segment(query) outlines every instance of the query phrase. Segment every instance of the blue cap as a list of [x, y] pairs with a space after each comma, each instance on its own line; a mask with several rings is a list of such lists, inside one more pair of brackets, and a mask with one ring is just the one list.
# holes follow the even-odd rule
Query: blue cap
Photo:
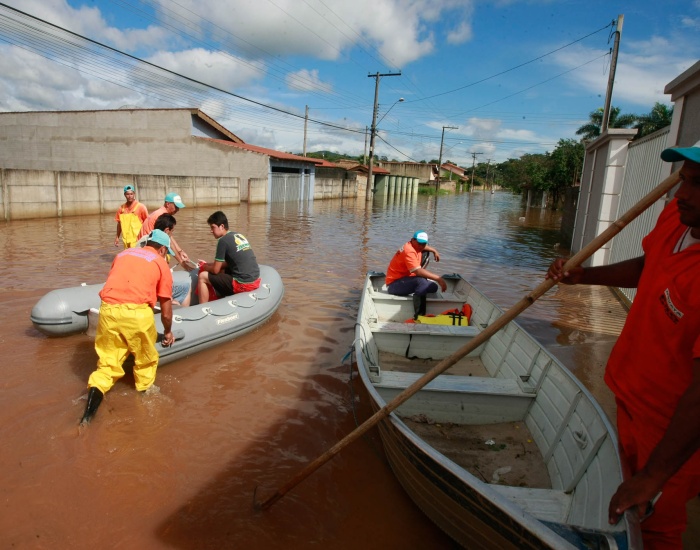
[[667, 162], [674, 162], [688, 160], [696, 163], [700, 163], [700, 141], [691, 147], [681, 148], [668, 148], [662, 151], [660, 157]]
[[168, 251], [171, 256], [176, 256], [170, 247], [170, 237], [163, 231], [158, 229], [154, 229], [147, 237], [147, 241], [152, 241], [159, 244], [167, 247]]
[[185, 204], [183, 203], [180, 195], [175, 193], [168, 193], [165, 198], [163, 202], [169, 202], [173, 203], [179, 208], [185, 208]]
[[424, 231], [416, 231], [413, 236], [413, 240], [414, 238], [418, 243], [423, 244], [427, 244], [428, 242], [428, 236], [426, 232]]
[[135, 193], [135, 188], [131, 185], [127, 185], [123, 188], [123, 192], [125, 193], [129, 191], [134, 191]]

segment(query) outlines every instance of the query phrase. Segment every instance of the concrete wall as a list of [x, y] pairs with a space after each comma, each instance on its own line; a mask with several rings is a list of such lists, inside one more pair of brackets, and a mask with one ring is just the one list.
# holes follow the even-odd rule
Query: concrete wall
[[269, 161], [266, 155], [243, 150], [193, 136], [193, 129], [191, 110], [135, 110], [112, 111], [0, 113], [0, 168], [48, 171], [123, 174], [221, 177], [234, 178], [267, 177]]
[[178, 192], [187, 206], [211, 206], [234, 205], [240, 203], [240, 187], [238, 178], [189, 176], [191, 177], [110, 174], [91, 172], [65, 172], [45, 170], [26, 170], [0, 169], [0, 210], [5, 221], [21, 219], [70, 216], [105, 213], [115, 213], [120, 204], [124, 203], [123, 188], [127, 183], [135, 186], [138, 200], [146, 205], [150, 212], [161, 206], [167, 192]]
[[250, 204], [267, 203], [268, 201], [267, 193], [268, 185], [268, 178], [251, 178], [248, 182], [247, 190], [245, 191], [246, 199]]
[[[675, 146], [686, 147], [691, 146], [700, 141], [700, 60], [691, 67], [667, 85], [664, 92], [671, 95], [671, 99], [674, 103], [674, 113], [668, 142], [668, 146]], [[680, 163], [675, 163], [673, 170], [680, 169]], [[671, 173], [670, 166], [667, 173]]]
[[356, 197], [358, 189], [357, 179], [344, 179], [340, 180], [333, 178], [322, 178], [316, 177], [314, 188], [314, 200], [333, 199], [341, 198]]
[[376, 166], [387, 169], [392, 175], [408, 177], [414, 178], [418, 178], [420, 183], [427, 183], [434, 180], [432, 169], [434, 165], [430, 164], [393, 162], [379, 161]]

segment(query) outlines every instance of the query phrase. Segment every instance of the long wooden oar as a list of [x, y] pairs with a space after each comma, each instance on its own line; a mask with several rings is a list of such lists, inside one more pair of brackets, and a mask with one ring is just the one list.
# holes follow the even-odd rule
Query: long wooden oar
[[[359, 438], [436, 377], [487, 340], [531, 305], [556, 283], [551, 279], [545, 279], [542, 283], [471, 340], [448, 357], [442, 360], [429, 371], [409, 386], [362, 424], [327, 451], [309, 464], [292, 479], [280, 488], [270, 497], [258, 506], [265, 511], [293, 488], [341, 451], [345, 447]], [[622, 230], [628, 224], [675, 186], [680, 180], [678, 172], [674, 172], [603, 232], [565, 263], [563, 270], [567, 271], [579, 265]]]

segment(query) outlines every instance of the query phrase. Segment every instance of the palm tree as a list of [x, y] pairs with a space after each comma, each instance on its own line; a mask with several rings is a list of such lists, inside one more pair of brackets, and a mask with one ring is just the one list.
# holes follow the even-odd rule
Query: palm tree
[[639, 116], [634, 128], [638, 129], [638, 133], [635, 139], [648, 135], [671, 124], [673, 112], [673, 108], [661, 103], [656, 102], [650, 113]]
[[[577, 135], [582, 135], [584, 140], [591, 140], [600, 136], [604, 112], [603, 108], [598, 108], [589, 114], [590, 121], [579, 128], [576, 132]], [[638, 119], [637, 115], [631, 114], [620, 115], [620, 107], [611, 107], [608, 124], [608, 128], [630, 128]]]

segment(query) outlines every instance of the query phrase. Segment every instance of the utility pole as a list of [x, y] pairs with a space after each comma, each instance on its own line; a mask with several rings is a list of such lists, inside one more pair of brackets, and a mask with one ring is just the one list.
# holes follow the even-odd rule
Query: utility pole
[[436, 185], [436, 193], [439, 194], [440, 188], [440, 181], [441, 169], [443, 149], [445, 129], [458, 129], [458, 127], [446, 126], [442, 126], [442, 133], [440, 150], [439, 157], [437, 174]]
[[369, 128], [366, 125], [365, 131], [365, 135], [364, 154], [364, 158], [363, 156], [364, 163], [367, 163], [367, 148]]
[[304, 131], [303, 152], [303, 156], [305, 157], [307, 156], [306, 152], [307, 140], [307, 128], [308, 118], [309, 108], [307, 104], [306, 106], [305, 112], [304, 127]]
[[489, 174], [490, 162], [492, 159], [487, 159], [487, 163], [486, 180], [486, 184], [488, 188], [489, 186], [488, 178]]
[[374, 183], [372, 171], [373, 167], [374, 147], [374, 142], [376, 131], [376, 124], [378, 105], [378, 95], [380, 79], [384, 76], [401, 76], [401, 72], [395, 73], [386, 73], [382, 74], [378, 72], [374, 74], [368, 74], [368, 78], [375, 78], [375, 91], [372, 123], [370, 133], [369, 157], [366, 194], [366, 200], [368, 201], [372, 200]]
[[616, 28], [613, 48], [608, 82], [603, 117], [601, 124], [601, 134], [605, 132], [608, 128], [609, 122], [612, 95], [617, 63], [619, 45], [624, 19], [624, 15], [620, 14], [616, 23]]
[[473, 190], [474, 183], [474, 179], [475, 163], [476, 155], [483, 154], [479, 152], [472, 152], [469, 154], [471, 154], [473, 158], [473, 162], [471, 178], [471, 189], [469, 190]]

